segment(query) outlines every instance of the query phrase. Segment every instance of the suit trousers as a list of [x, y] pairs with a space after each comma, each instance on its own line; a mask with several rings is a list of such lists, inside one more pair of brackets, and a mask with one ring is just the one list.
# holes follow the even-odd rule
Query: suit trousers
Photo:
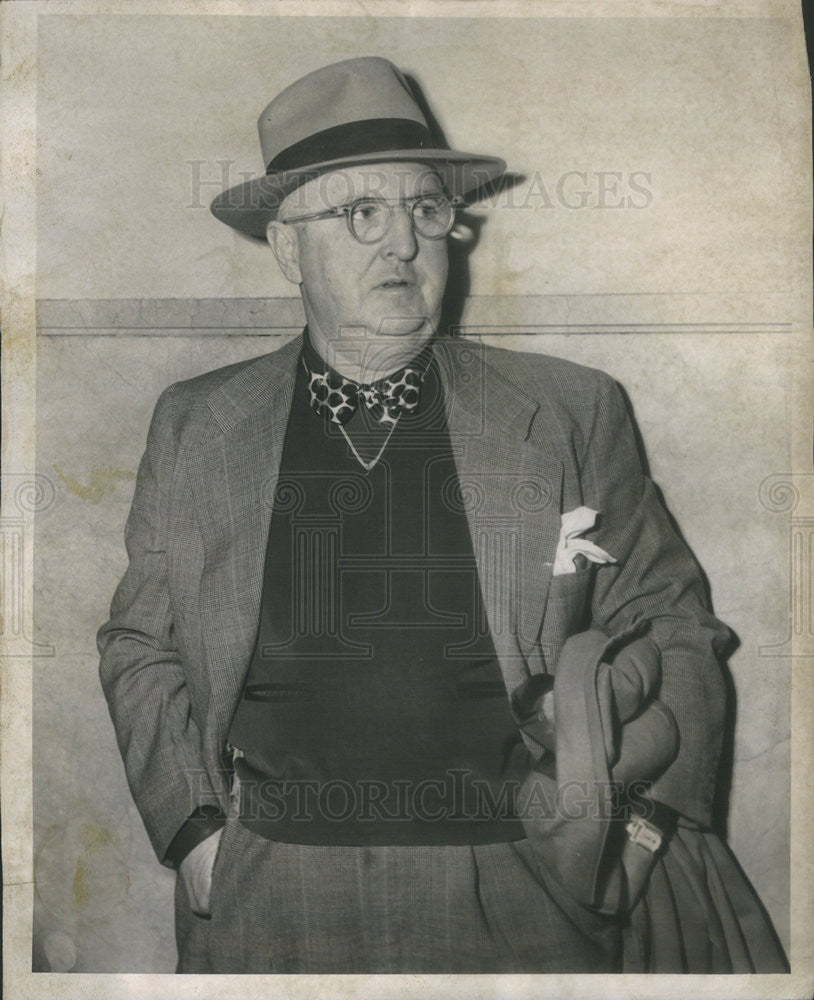
[[580, 907], [549, 877], [537, 870], [527, 841], [470, 846], [314, 846], [274, 842], [259, 836], [231, 816], [223, 832], [214, 865], [209, 919], [191, 912], [181, 878], [176, 887], [176, 930], [180, 973], [510, 973], [619, 972], [622, 934], [616, 922]]

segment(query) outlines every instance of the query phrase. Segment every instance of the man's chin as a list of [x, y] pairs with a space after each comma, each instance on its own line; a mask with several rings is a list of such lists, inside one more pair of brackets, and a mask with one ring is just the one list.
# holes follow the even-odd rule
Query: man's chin
[[429, 338], [433, 329], [433, 325], [427, 317], [403, 316], [383, 317], [374, 334], [378, 336], [399, 338], [424, 335]]

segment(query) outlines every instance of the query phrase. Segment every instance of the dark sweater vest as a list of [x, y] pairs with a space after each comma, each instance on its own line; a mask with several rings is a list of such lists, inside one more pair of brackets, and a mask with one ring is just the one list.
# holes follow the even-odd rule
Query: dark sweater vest
[[[467, 519], [462, 506], [438, 375], [433, 363], [428, 368], [417, 413], [402, 415], [377, 464], [368, 473], [353, 456], [339, 428], [311, 410], [303, 364], [299, 365], [267, 547], [258, 638], [242, 696], [230, 729], [229, 742], [244, 753], [235, 766], [241, 782], [241, 820], [269, 839], [303, 844], [452, 844], [506, 841], [525, 836], [513, 810], [513, 795], [527, 769], [527, 754], [512, 716], [486, 618]], [[346, 429], [364, 458], [377, 454], [386, 434], [361, 407]]]

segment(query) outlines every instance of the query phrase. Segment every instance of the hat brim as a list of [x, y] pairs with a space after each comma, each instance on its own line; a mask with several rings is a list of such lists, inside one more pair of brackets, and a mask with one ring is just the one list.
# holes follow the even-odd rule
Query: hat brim
[[282, 200], [303, 183], [341, 167], [380, 162], [414, 162], [430, 164], [441, 177], [447, 194], [463, 197], [502, 175], [506, 169], [506, 162], [499, 158], [439, 149], [434, 150], [427, 148], [370, 153], [312, 164], [296, 170], [262, 176], [225, 190], [214, 199], [210, 207], [214, 217], [235, 229], [258, 238], [265, 238], [267, 224], [275, 218]]

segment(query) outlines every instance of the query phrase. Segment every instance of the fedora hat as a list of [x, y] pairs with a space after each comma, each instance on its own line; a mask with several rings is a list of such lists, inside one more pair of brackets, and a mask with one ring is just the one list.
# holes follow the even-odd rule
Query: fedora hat
[[463, 196], [504, 173], [507, 164], [500, 158], [450, 150], [437, 144], [403, 74], [391, 63], [380, 57], [361, 57], [326, 66], [294, 82], [268, 104], [257, 121], [266, 174], [225, 190], [210, 204], [213, 215], [233, 228], [256, 237], [265, 237], [267, 223], [274, 218], [285, 195], [312, 178], [344, 166], [381, 162], [417, 162], [431, 164], [441, 177], [448, 194]]

